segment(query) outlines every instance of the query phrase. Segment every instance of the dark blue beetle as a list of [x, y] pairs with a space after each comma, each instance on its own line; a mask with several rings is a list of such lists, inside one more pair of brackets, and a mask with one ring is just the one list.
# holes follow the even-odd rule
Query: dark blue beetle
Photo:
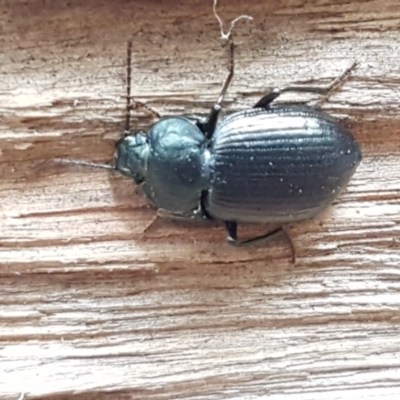
[[[237, 237], [237, 223], [271, 223], [280, 225], [311, 218], [331, 204], [345, 186], [361, 160], [360, 148], [351, 133], [342, 127], [330, 116], [311, 107], [292, 105], [270, 105], [282, 92], [295, 91], [318, 93], [327, 93], [341, 82], [350, 69], [326, 88], [294, 86], [274, 90], [266, 95], [251, 109], [232, 114], [218, 124], [218, 116], [221, 109], [221, 103], [233, 76], [233, 43], [230, 39], [231, 64], [230, 71], [221, 93], [208, 118], [204, 121], [182, 117], [171, 117], [162, 119], [151, 127], [147, 135], [128, 133], [118, 144], [115, 168], [123, 174], [133, 178], [137, 184], [141, 184], [147, 196], [163, 214], [172, 218], [187, 219], [213, 219], [225, 222], [230, 244], [244, 245], [261, 241], [284, 229], [280, 228], [261, 236], [240, 242]], [[130, 85], [128, 85], [128, 100], [130, 96]], [[128, 83], [130, 75], [130, 66], [128, 72]]]

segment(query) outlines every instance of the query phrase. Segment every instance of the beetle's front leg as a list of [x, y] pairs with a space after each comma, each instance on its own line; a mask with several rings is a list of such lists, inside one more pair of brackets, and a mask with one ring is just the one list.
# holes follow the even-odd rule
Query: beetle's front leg
[[328, 94], [342, 85], [344, 81], [355, 67], [356, 67], [357, 63], [355, 61], [351, 66], [344, 71], [341, 75], [333, 80], [329, 85], [325, 87], [305, 86], [288, 86], [280, 88], [276, 88], [271, 91], [261, 98], [252, 108], [266, 108], [278, 97], [283, 93], [288, 92], [295, 92], [312, 93], [324, 95]]
[[237, 229], [238, 225], [237, 222], [228, 221], [224, 223], [228, 234], [227, 239], [228, 243], [234, 246], [242, 247], [251, 245], [255, 245], [266, 241], [272, 239], [277, 236], [283, 234], [287, 240], [291, 248], [292, 254], [292, 263], [295, 263], [296, 259], [296, 251], [293, 242], [288, 234], [284, 228], [280, 227], [263, 235], [258, 236], [250, 239], [244, 240], [238, 240], [237, 235]]

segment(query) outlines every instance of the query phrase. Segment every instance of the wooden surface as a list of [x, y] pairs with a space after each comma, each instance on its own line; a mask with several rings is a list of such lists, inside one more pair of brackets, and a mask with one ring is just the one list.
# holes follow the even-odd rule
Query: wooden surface
[[[195, 225], [158, 220], [143, 234], [154, 214], [129, 180], [107, 171], [56, 165], [51, 161], [58, 157], [112, 163], [115, 142], [124, 128], [126, 42], [133, 35], [133, 92], [137, 99], [157, 109], [163, 115], [206, 114], [217, 97], [226, 72], [226, 52], [209, 1], [74, 1], [0, 0], [0, 228], [0, 398], [93, 399], [244, 399], [370, 399], [397, 398], [400, 388], [400, 254], [399, 250], [400, 192], [399, 42], [400, 4], [397, 0], [346, 1], [338, 0], [222, 1], [219, 10], [226, 22], [242, 13], [253, 15], [254, 23], [240, 22], [236, 30], [236, 75], [224, 105], [228, 112], [252, 106], [268, 88], [291, 83], [327, 84], [355, 60], [360, 64], [344, 85], [321, 105], [323, 109], [342, 119], [358, 139], [365, 157], [345, 192], [320, 219], [291, 227], [290, 232], [298, 250], [297, 265], [290, 265], [290, 250], [283, 239], [262, 247], [235, 249], [226, 244], [224, 229], [219, 224]], [[132, 127], [145, 130], [155, 119], [140, 110], [133, 115]], [[282, 100], [315, 104], [316, 96], [286, 94]], [[245, 236], [264, 231], [265, 227], [246, 227], [241, 231]]]

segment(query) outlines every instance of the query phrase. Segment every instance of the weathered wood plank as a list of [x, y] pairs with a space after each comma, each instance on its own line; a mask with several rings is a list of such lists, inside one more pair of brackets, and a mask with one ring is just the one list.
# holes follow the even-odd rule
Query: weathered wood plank
[[[322, 108], [338, 117], [351, 128], [363, 148], [364, 159], [344, 194], [319, 220], [291, 226], [290, 230], [299, 252], [296, 266], [289, 264], [290, 252], [285, 242], [277, 240], [264, 247], [235, 249], [226, 245], [224, 229], [217, 224], [195, 225], [158, 220], [144, 233], [154, 214], [129, 180], [105, 171], [56, 165], [51, 161], [59, 157], [111, 163], [115, 143], [124, 127], [126, 42], [133, 35], [133, 91], [136, 99], [151, 105], [165, 115], [207, 113], [217, 96], [226, 71], [226, 50], [222, 45], [210, 1], [84, 1], [0, 1], [0, 190], [0, 397], [5, 399], [32, 398], [124, 399], [129, 398], [277, 398], [316, 399], [396, 398], [400, 385], [400, 267], [400, 194], [399, 41], [400, 4], [396, 0], [348, 1], [321, 0], [222, 2], [219, 12], [226, 21], [243, 13], [253, 15], [254, 23], [240, 22], [236, 30], [236, 75], [224, 105], [228, 112], [251, 106], [269, 87], [293, 83], [327, 84], [355, 60], [360, 64], [343, 86], [322, 104]], [[139, 110], [133, 116], [132, 127], [145, 130], [154, 119]], [[287, 94], [281, 101], [319, 101], [315, 96]], [[253, 235], [261, 227], [243, 227], [243, 235]]]

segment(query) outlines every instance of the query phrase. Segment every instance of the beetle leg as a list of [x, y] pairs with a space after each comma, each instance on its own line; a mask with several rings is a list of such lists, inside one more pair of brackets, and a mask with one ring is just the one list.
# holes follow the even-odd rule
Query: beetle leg
[[224, 33], [223, 28], [223, 23], [216, 11], [217, 0], [214, 0], [213, 7], [214, 14], [220, 26], [221, 34], [222, 39], [228, 40], [229, 52], [228, 76], [225, 81], [220, 94], [210, 113], [208, 118], [205, 123], [198, 123], [199, 128], [201, 129], [207, 139], [211, 139], [212, 136], [216, 128], [217, 123], [219, 114], [221, 110], [222, 106], [221, 104], [228, 89], [230, 85], [232, 79], [234, 75], [234, 43], [232, 39], [232, 31], [235, 25], [239, 20], [243, 19], [252, 20], [253, 18], [247, 15], [242, 15], [234, 19], [231, 23], [229, 31], [226, 33]]
[[329, 85], [325, 87], [307, 86], [288, 86], [274, 89], [259, 100], [252, 108], [265, 108], [269, 106], [271, 102], [281, 95], [282, 93], [289, 92], [293, 92], [314, 93], [323, 95], [327, 95], [327, 94], [341, 86], [353, 69], [357, 66], [357, 62], [354, 62], [351, 66], [344, 71], [341, 75], [333, 80]]
[[229, 72], [227, 77], [224, 83], [220, 94], [209, 115], [205, 123], [198, 122], [198, 126], [204, 134], [207, 139], [211, 139], [216, 127], [218, 119], [219, 114], [222, 108], [221, 104], [233, 78], [234, 74], [234, 42], [229, 35], [229, 67], [228, 65]]
[[263, 235], [259, 236], [249, 239], [240, 241], [237, 237], [237, 229], [238, 225], [236, 222], [228, 221], [224, 223], [228, 234], [227, 239], [228, 243], [234, 246], [244, 247], [245, 246], [258, 244], [264, 242], [273, 238], [281, 234], [283, 234], [287, 240], [290, 246], [292, 253], [292, 263], [295, 263], [296, 259], [296, 250], [294, 244], [289, 235], [286, 231], [284, 227], [280, 227]]
[[154, 224], [160, 216], [158, 213], [156, 213], [147, 224], [143, 230], [141, 235], [140, 238], [142, 240], [148, 231]]

